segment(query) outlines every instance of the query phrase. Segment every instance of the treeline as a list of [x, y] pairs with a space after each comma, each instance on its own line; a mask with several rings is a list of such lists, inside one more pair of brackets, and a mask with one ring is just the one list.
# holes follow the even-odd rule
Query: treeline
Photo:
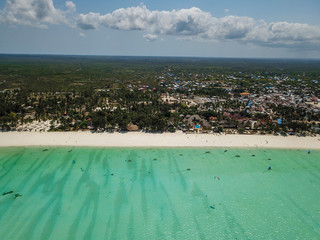
[[[187, 79], [190, 73], [197, 75], [203, 75], [205, 80], [219, 80], [218, 76], [234, 75], [243, 78], [243, 74], [238, 74], [241, 72], [249, 75], [280, 76], [284, 74], [292, 78], [297, 78], [303, 75], [310, 87], [313, 87], [311, 80], [317, 79], [320, 71], [320, 65], [318, 60], [279, 60], [245, 59], [193, 58], [130, 57], [82, 56], [59, 56], [37, 55], [8, 55], [0, 54], [0, 90], [17, 88], [26, 89], [39, 92], [52, 91], [83, 91], [89, 88], [110, 88], [117, 87], [117, 80], [124, 84], [131, 84], [139, 81], [143, 84], [158, 88], [159, 84], [157, 77], [161, 74], [170, 71], [171, 74], [183, 76]], [[252, 79], [244, 79], [238, 83], [244, 87], [249, 87]]]
[[[227, 99], [221, 102], [207, 103], [202, 106], [188, 106], [183, 103], [168, 104], [162, 101], [158, 92], [150, 89], [145, 91], [128, 89], [123, 85], [119, 85], [119, 88], [112, 91], [97, 91], [91, 88], [81, 92], [49, 92], [37, 93], [26, 90], [0, 93], [0, 129], [10, 130], [20, 124], [35, 120], [49, 120], [53, 122], [57, 121], [60, 125], [56, 126], [52, 125], [52, 131], [70, 131], [84, 129], [115, 131], [113, 130], [126, 131], [130, 124], [137, 125], [139, 130], [156, 132], [171, 131], [182, 128], [184, 117], [188, 115], [198, 115], [209, 122], [212, 118], [216, 118], [216, 122], [211, 124], [222, 132], [225, 125], [235, 128], [240, 132], [247, 128], [251, 128], [250, 120], [258, 123], [254, 128], [267, 132], [287, 132], [291, 129], [296, 132], [311, 131], [316, 127], [315, 122], [320, 119], [320, 113], [281, 105], [269, 104], [269, 108], [274, 112], [272, 120], [268, 114], [257, 113], [252, 114], [246, 110], [246, 103], [236, 100]], [[208, 93], [218, 95], [220, 90], [216, 92]], [[277, 119], [282, 119], [282, 123], [278, 124]]]
[[[58, 94], [54, 92], [38, 93], [34, 93], [27, 91], [19, 91], [0, 93], [0, 99], [2, 103], [0, 106], [0, 128], [9, 130], [14, 127], [19, 123], [27, 122], [33, 120], [48, 120], [57, 121], [61, 123], [60, 127], [55, 130], [70, 130], [87, 129], [89, 125], [94, 129], [101, 129], [110, 130], [116, 127], [120, 130], [126, 130], [129, 123], [138, 125], [140, 129], [144, 129], [150, 131], [163, 131], [166, 129], [168, 120], [172, 115], [169, 111], [172, 107], [160, 101], [157, 93], [137, 91], [132, 92], [126, 89], [121, 88], [112, 92], [100, 92], [89, 90], [82, 92], [70, 92]], [[25, 118], [32, 113], [33, 118]]]

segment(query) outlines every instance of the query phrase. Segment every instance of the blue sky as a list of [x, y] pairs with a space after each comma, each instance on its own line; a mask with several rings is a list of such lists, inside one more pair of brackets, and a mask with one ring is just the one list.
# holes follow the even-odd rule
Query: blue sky
[[0, 53], [57, 54], [158, 56], [234, 57], [283, 58], [320, 58], [320, 0], [314, 0], [188, 0], [164, 1], [148, 0], [143, 2], [134, 0], [111, 1], [99, 0], [78, 0], [71, 1], [53, 0], [0, 0]]

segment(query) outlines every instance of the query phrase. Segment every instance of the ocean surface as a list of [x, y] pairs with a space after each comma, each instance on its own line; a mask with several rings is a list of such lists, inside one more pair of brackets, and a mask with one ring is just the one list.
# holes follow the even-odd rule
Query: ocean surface
[[35, 147], [31, 148], [0, 148], [0, 239], [20, 240], [27, 239], [71, 239], [131, 239], [143, 240], [158, 239], [316, 239], [320, 239], [320, 151], [294, 150], [245, 149], [223, 148], [110, 148]]

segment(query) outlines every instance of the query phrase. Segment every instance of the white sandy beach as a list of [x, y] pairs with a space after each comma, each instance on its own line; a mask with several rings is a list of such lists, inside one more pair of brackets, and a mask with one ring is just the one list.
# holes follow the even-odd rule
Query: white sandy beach
[[285, 137], [281, 136], [265, 135], [224, 135], [202, 134], [187, 134], [179, 132], [175, 133], [169, 133], [157, 134], [137, 132], [119, 133], [102, 133], [80, 132], [4, 132], [0, 134], [0, 146], [4, 147], [15, 146], [88, 146], [111, 147], [231, 147], [276, 148], [299, 149], [320, 149], [320, 137], [303, 137], [289, 136]]

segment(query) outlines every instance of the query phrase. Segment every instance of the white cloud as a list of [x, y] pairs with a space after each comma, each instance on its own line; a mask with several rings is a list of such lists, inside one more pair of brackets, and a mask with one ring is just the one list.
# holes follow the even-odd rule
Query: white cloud
[[198, 8], [194, 8], [168, 11], [151, 11], [146, 8], [146, 6], [137, 6], [139, 7], [123, 8], [119, 9], [111, 13], [99, 16], [99, 20], [101, 25], [112, 28], [122, 30], [140, 30], [155, 34], [174, 35], [195, 35], [204, 32], [208, 26], [208, 21], [212, 18], [210, 14], [202, 11]]
[[[258, 21], [252, 18], [244, 16], [234, 16], [230, 15], [222, 18], [216, 18], [209, 13], [195, 7], [187, 9], [174, 10], [170, 11], [152, 11], [142, 4], [136, 7], [122, 8], [116, 10], [110, 13], [103, 14], [91, 12], [84, 14], [76, 14], [76, 5], [71, 1], [66, 2], [66, 10], [56, 9], [53, 4], [53, 0], [7, 0], [4, 10], [0, 10], [0, 22], [13, 25], [21, 24], [40, 27], [45, 27], [49, 24], [66, 24], [70, 26], [76, 26], [80, 29], [85, 30], [96, 29], [102, 26], [109, 28], [128, 31], [141, 31], [145, 40], [150, 41], [157, 40], [159, 35], [165, 36], [166, 35], [176, 36], [180, 39], [187, 39], [193, 41], [235, 41], [245, 43], [249, 42], [255, 45], [279, 47], [280, 46], [288, 47], [303, 46], [320, 46], [320, 26], [311, 26], [307, 24], [282, 22], [275, 22], [267, 23], [262, 20]], [[224, 12], [229, 13], [228, 8]]]
[[79, 31], [79, 36], [83, 37], [87, 37], [86, 36], [84, 33], [80, 32]]
[[147, 41], [149, 42], [156, 41], [158, 38], [158, 36], [153, 34], [145, 34], [144, 36], [143, 34], [143, 38]]
[[65, 3], [68, 10], [72, 12], [75, 12], [76, 10], [76, 5], [71, 1], [66, 1], [66, 3]]
[[101, 23], [101, 19], [100, 21], [101, 15], [98, 13], [93, 13], [91, 12], [87, 14], [79, 14], [77, 24], [78, 28], [85, 30], [90, 30], [98, 28], [98, 27]]
[[283, 22], [271, 23], [267, 23], [262, 20], [258, 22], [252, 18], [244, 16], [228, 16], [221, 18], [215, 18], [210, 13], [204, 12], [198, 8], [194, 8], [168, 11], [152, 11], [143, 5], [138, 7], [120, 8], [113, 12], [102, 15], [99, 13], [79, 14], [77, 27], [84, 29], [95, 29], [101, 26], [115, 29], [131, 31], [136, 30], [145, 32], [144, 39], [152, 40], [145, 36], [160, 35], [171, 35], [196, 40], [221, 41], [232, 40], [242, 42], [250, 42], [259, 45], [280, 46], [278, 45], [287, 46], [297, 45], [303, 43], [320, 45], [320, 26], [311, 26], [304, 24]]
[[230, 10], [229, 9], [225, 9], [224, 11], [227, 15], [228, 14]]
[[[68, 23], [64, 12], [61, 10], [55, 8], [52, 0], [7, 0], [6, 4], [4, 9], [0, 11], [0, 22], [3, 22], [11, 24], [18, 24], [34, 26], [41, 27], [46, 27], [46, 23], [47, 24]], [[70, 1], [66, 6], [72, 7], [72, 5]]]

